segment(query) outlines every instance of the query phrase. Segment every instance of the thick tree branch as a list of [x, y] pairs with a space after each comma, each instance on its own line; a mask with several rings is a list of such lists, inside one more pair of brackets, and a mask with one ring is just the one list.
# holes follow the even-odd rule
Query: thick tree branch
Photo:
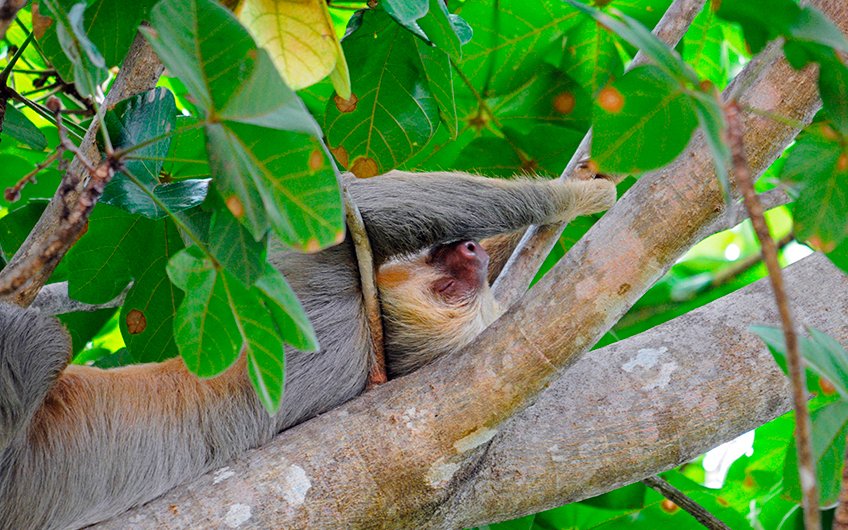
[[[448, 356], [408, 376], [379, 387], [352, 402], [286, 433], [263, 449], [246, 454], [232, 465], [238, 476], [215, 485], [205, 478], [128, 516], [178, 526], [198, 526], [198, 517], [225, 518], [228, 508], [241, 515], [248, 509], [250, 525], [293, 527], [416, 527], [431, 521], [438, 506], [450, 501], [465, 480], [479, 472], [481, 451], [504, 426], [504, 422], [528, 406], [581, 353], [586, 351], [704, 232], [721, 213], [724, 203], [702, 135], [698, 135], [675, 165], [643, 177], [525, 297], [460, 354]], [[782, 60], [779, 48], [771, 47], [748, 65], [728, 91], [739, 103], [789, 117], [793, 123], [808, 123], [818, 107], [815, 70], [794, 71]], [[755, 172], [768, 166], [798, 132], [797, 128], [752, 115], [744, 115], [746, 154]], [[839, 0], [813, 2], [844, 27], [848, 24], [848, 7]], [[675, 432], [658, 429], [651, 440], [679, 455], [686, 450], [665, 442]], [[756, 406], [775, 401], [766, 395]], [[723, 401], [722, 394], [711, 394], [714, 401]], [[638, 479], [658, 472], [653, 468]], [[648, 444], [639, 445], [640, 457]], [[216, 499], [226, 499], [226, 508]], [[749, 398], [748, 409], [756, 408]]]
[[[383, 390], [406, 386], [407, 379], [394, 381], [337, 410], [284, 433], [270, 445], [237, 459], [223, 472], [211, 473], [141, 508], [99, 526], [103, 528], [157, 528], [222, 527], [233, 522], [235, 514], [249, 514], [238, 528], [350, 528], [397, 527], [462, 528], [515, 517], [590, 497], [678, 465], [773, 418], [791, 408], [791, 387], [761, 341], [746, 329], [753, 323], [778, 323], [767, 280], [763, 280], [647, 332], [599, 350], [577, 361], [541, 395], [537, 402], [496, 431], [475, 431], [455, 442], [455, 451], [470, 453], [476, 465], [451, 480], [451, 495], [427, 509], [413, 526], [396, 510], [405, 490], [392, 484], [408, 477], [378, 477], [368, 468], [362, 454], [383, 444], [391, 445], [395, 430], [426, 429], [425, 407], [390, 410], [393, 420], [371, 434], [367, 448], [346, 437], [347, 430], [364, 416], [397, 406], [392, 400], [370, 397]], [[848, 329], [841, 318], [848, 309], [848, 279], [820, 255], [812, 256], [786, 270], [791, 296], [805, 324], [821, 329], [843, 343], [848, 341]], [[431, 467], [427, 478], [434, 481], [451, 473], [450, 460], [421, 455]], [[373, 512], [349, 516], [363, 496], [375, 501]]]
[[[61, 258], [74, 241], [67, 241], [64, 248], [49, 265], [30, 271], [31, 265], [40, 259], [40, 255], [59, 231], [64, 205], [75, 203], [84, 184], [84, 176], [88, 173], [79, 157], [75, 157], [64, 180], [75, 183], [76, 190], [59, 189], [51, 200], [38, 222], [6, 267], [0, 274], [0, 284], [7, 278], [14, 278], [24, 271], [28, 274], [28, 282], [9, 297], [8, 301], [27, 307], [35, 298], [41, 288], [46, 282]], [[105, 106], [109, 109], [122, 100], [154, 87], [164, 68], [147, 41], [138, 33], [106, 99]], [[95, 117], [78, 149], [87, 159], [96, 163], [100, 158], [96, 137], [99, 130], [99, 122]]]

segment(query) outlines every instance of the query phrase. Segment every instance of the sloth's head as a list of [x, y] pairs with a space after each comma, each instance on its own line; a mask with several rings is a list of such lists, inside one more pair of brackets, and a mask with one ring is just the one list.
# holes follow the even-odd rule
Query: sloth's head
[[377, 284], [380, 292], [385, 326], [385, 347], [389, 376], [396, 376], [406, 374], [442, 355], [458, 350], [467, 344], [496, 319], [499, 313], [487, 281], [489, 255], [476, 241], [466, 240], [435, 246], [427, 251], [406, 258], [393, 260], [383, 265], [377, 275]]

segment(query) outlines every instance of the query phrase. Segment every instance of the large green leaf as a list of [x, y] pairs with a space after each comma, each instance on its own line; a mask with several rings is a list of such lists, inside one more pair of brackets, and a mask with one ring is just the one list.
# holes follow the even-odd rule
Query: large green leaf
[[526, 81], [546, 59], [545, 51], [562, 47], [562, 35], [581, 21], [579, 13], [560, 0], [513, 0], [507, 1], [483, 0], [476, 2], [465, 2], [458, 11], [466, 20], [472, 21], [476, 29], [474, 37], [463, 49], [463, 58], [460, 67], [476, 90], [485, 90], [484, 96], [511, 92]]
[[[132, 151], [123, 163], [123, 171], [116, 173], [105, 188], [100, 201], [152, 219], [167, 217], [168, 213], [188, 209], [203, 202], [208, 189], [209, 179], [188, 180], [170, 183], [160, 182], [159, 175], [170, 146], [170, 137], [164, 136], [174, 129], [176, 109], [172, 92], [163, 88], [156, 88], [122, 103], [113, 113], [106, 115], [114, 148], [125, 149], [138, 145], [143, 145]], [[161, 137], [160, 141], [144, 144]]]
[[158, 362], [176, 356], [178, 352], [173, 336], [174, 320], [177, 309], [183, 298], [182, 292], [173, 285], [168, 278], [166, 271], [167, 264], [172, 257], [183, 248], [183, 242], [175, 225], [169, 221], [157, 222], [151, 232], [147, 234], [148, 242], [145, 248], [145, 257], [137, 256], [133, 266], [134, 276], [133, 286], [128, 293], [121, 308], [120, 325], [122, 335], [134, 362]]
[[284, 357], [283, 342], [268, 312], [255, 292], [249, 289], [225, 269], [220, 269], [194, 246], [174, 256], [168, 266], [168, 274], [175, 285], [192, 294], [184, 299], [178, 310], [174, 334], [182, 356], [188, 368], [201, 377], [209, 377], [221, 373], [234, 363], [242, 349], [246, 352], [248, 373], [261, 401], [268, 411], [272, 413], [278, 410], [283, 391]]
[[453, 138], [457, 137], [458, 129], [457, 112], [454, 87], [453, 74], [450, 57], [443, 51], [420, 40], [416, 40], [415, 42], [428, 83], [428, 85], [439, 108], [441, 121], [447, 128]]
[[[88, 0], [84, 15], [83, 26], [87, 38], [103, 56], [104, 62], [107, 67], [117, 66], [121, 64], [131, 45], [141, 21], [146, 18], [156, 0], [117, 1], [111, 0]], [[57, 35], [56, 25], [51, 25], [39, 40], [42, 50], [65, 81], [69, 82], [76, 79], [72, 64], [64, 54]], [[82, 0], [55, 0], [67, 11], [74, 5]], [[42, 10], [41, 15], [50, 15]]]
[[279, 77], [267, 53], [258, 49], [248, 33], [231, 13], [210, 0], [192, 0], [187, 4], [179, 0], [164, 0], [157, 5], [151, 16], [152, 30], [147, 32], [149, 40], [168, 68], [181, 79], [206, 117], [205, 130], [211, 171], [228, 208], [249, 229], [255, 240], [261, 240], [271, 228], [284, 243], [294, 247], [316, 250], [336, 242], [343, 232], [343, 217], [334, 168], [327, 161], [317, 125], [298, 98]]
[[424, 32], [428, 40], [455, 60], [461, 60], [461, 46], [460, 37], [458, 36], [446, 6], [443, 0], [429, 0], [429, 9], [426, 15], [419, 20], [418, 25]]
[[0, 137], [0, 141], [4, 140], [8, 141], [9, 138], [16, 140], [36, 150], [43, 151], [47, 146], [47, 141], [43, 133], [19, 110], [8, 102], [5, 108], [5, 115], [2, 122], [2, 137]]
[[822, 65], [819, 71], [819, 89], [822, 101], [823, 110], [829, 121], [843, 136], [848, 135], [848, 69], [836, 55], [831, 62]]
[[634, 69], [601, 91], [596, 101], [593, 128], [591, 155], [601, 170], [619, 174], [638, 173], [662, 166], [674, 159], [688, 144], [697, 123], [697, 118], [689, 99], [681, 89], [680, 84], [657, 67], [648, 65]]
[[[828, 380], [846, 401], [848, 398], [848, 352], [831, 337], [815, 329], [809, 329], [810, 337], [801, 337], [799, 343], [800, 352], [808, 367], [819, 376]], [[786, 372], [786, 349], [784, 336], [782, 328], [763, 326], [752, 326], [751, 331], [755, 332], [769, 347], [782, 369]]]
[[[848, 401], [838, 401], [811, 412], [812, 428], [813, 458], [816, 465], [817, 484], [819, 489], [820, 503], [825, 506], [832, 505], [838, 500], [842, 476], [841, 469], [844, 463], [846, 440], [848, 433]], [[793, 439], [787, 452], [784, 474], [784, 493], [794, 501], [800, 503], [802, 498], [795, 441]]]
[[816, 247], [825, 251], [831, 251], [848, 237], [848, 224], [846, 220], [848, 209], [848, 154], [843, 147], [841, 139], [830, 129], [825, 126], [819, 130], [814, 129], [800, 137], [789, 154], [783, 167], [780, 179], [793, 185], [797, 198], [795, 202], [794, 215], [797, 236], [801, 239], [808, 240]]
[[654, 62], [656, 66], [669, 76], [681, 82], [686, 81], [697, 83], [698, 77], [687, 64], [682, 61], [680, 57], [639, 22], [621, 13], [613, 16], [598, 9], [590, 7], [573, 0], [567, 0], [570, 5], [595, 19], [599, 23], [613, 31], [620, 37], [641, 51]]
[[345, 55], [351, 66], [352, 99], [346, 101], [335, 98], [328, 103], [324, 129], [330, 146], [339, 161], [359, 177], [369, 177], [386, 172], [397, 167], [423, 148], [435, 132], [439, 118], [438, 106], [429, 89], [413, 35], [394, 23], [386, 13], [378, 9], [363, 13], [361, 27], [342, 42]]
[[695, 71], [699, 77], [711, 81], [715, 86], [722, 88], [727, 83], [728, 75], [727, 55], [725, 52], [724, 33], [716, 18], [715, 12], [712, 8], [713, 3], [709, 2], [693, 21], [682, 40], [682, 57]]
[[608, 82], [611, 76], [619, 76], [623, 71], [623, 66], [613, 33], [594, 20], [588, 19], [582, 19], [578, 24], [566, 33], [566, 45], [564, 61], [565, 72], [577, 82], [583, 88], [593, 95]]
[[339, 241], [345, 236], [340, 195], [334, 171], [326, 159], [324, 150], [318, 139], [307, 135], [231, 122], [223, 122], [207, 126], [211, 167], [217, 179], [217, 186], [231, 212], [245, 224], [256, 239], [262, 238], [270, 225], [280, 241], [292, 247], [315, 251]]
[[283, 82], [266, 52], [258, 48], [248, 32], [231, 12], [211, 0], [162, 0], [151, 12], [151, 29], [144, 30], [147, 38], [171, 73], [180, 78], [210, 123], [226, 120], [243, 122], [274, 128], [318, 134], [317, 126], [298, 98]]

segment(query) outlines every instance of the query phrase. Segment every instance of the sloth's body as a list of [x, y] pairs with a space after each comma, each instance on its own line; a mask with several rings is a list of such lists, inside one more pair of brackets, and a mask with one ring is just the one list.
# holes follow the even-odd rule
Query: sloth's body
[[[312, 255], [275, 251], [270, 261], [286, 275], [315, 328], [322, 350], [310, 353], [286, 349], [286, 389], [280, 413], [270, 418], [253, 393], [242, 358], [221, 377], [202, 381], [188, 373], [181, 360], [104, 370], [83, 366], [67, 366], [71, 343], [59, 323], [36, 312], [0, 305], [0, 528], [28, 529], [76, 528], [107, 519], [154, 498], [177, 485], [221, 465], [242, 451], [265, 444], [278, 432], [347, 401], [363, 391], [372, 354], [352, 245], [348, 242]], [[393, 174], [350, 183], [351, 192], [362, 212], [380, 270], [378, 281], [384, 306], [388, 367], [395, 376], [406, 373], [473, 340], [498, 314], [486, 282], [487, 254], [473, 240], [481, 240], [493, 256], [504, 256], [507, 238], [493, 238], [531, 225], [562, 220], [608, 208], [616, 198], [613, 184], [604, 180], [558, 183], [539, 180], [499, 181], [454, 174]]]

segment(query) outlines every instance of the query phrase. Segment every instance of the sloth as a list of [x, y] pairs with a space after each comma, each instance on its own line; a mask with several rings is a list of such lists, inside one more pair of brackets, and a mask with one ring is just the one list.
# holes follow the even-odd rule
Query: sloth
[[[286, 347], [286, 389], [280, 411], [272, 416], [263, 409], [250, 384], [243, 355], [221, 376], [203, 381], [189, 373], [179, 357], [164, 362], [109, 369], [67, 364], [71, 353], [69, 336], [57, 321], [32, 310], [0, 304], [0, 528], [31, 529], [76, 528], [102, 521], [149, 501], [181, 483], [220, 466], [239, 453], [264, 444], [281, 431], [351, 399], [364, 390], [373, 354], [353, 246], [350, 239], [315, 254], [300, 254], [271, 243], [269, 261], [286, 276], [314, 326], [321, 350], [307, 353]], [[361, 211], [373, 249], [384, 320], [387, 371], [397, 378], [441, 356], [461, 349], [500, 315], [488, 283], [503, 265], [522, 230], [529, 225], [561, 222], [609, 208], [616, 198], [615, 184], [604, 178], [561, 182], [538, 179], [494, 180], [460, 173], [393, 173], [365, 180], [344, 180]]]

